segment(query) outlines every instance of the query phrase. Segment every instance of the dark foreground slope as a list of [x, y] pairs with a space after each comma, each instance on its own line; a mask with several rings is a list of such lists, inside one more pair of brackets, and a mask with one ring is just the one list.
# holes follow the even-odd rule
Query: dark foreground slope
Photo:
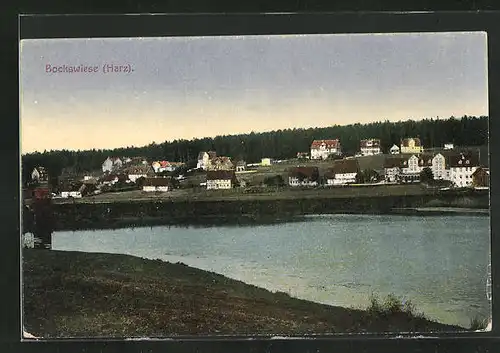
[[403, 312], [377, 313], [324, 305], [293, 298], [283, 293], [275, 293], [222, 276], [183, 265], [122, 255], [102, 254], [25, 249], [23, 253], [24, 317], [25, 330], [39, 337], [125, 336], [130, 337], [186, 335], [229, 334], [234, 335], [277, 334], [298, 335], [310, 333], [320, 333], [394, 331], [404, 332], [427, 331], [455, 331], [462, 328], [437, 323]]

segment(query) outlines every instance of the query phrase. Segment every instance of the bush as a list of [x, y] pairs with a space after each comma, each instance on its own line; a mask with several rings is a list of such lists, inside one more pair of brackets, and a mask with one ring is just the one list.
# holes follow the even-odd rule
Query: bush
[[486, 318], [481, 318], [477, 316], [472, 319], [471, 318], [470, 329], [473, 330], [485, 330], [488, 325], [488, 319]]
[[406, 300], [402, 299], [391, 293], [387, 296], [383, 302], [379, 300], [378, 296], [375, 294], [370, 294], [370, 303], [367, 308], [368, 314], [372, 316], [380, 316], [384, 317], [399, 314], [406, 314], [408, 317], [413, 318], [423, 319], [426, 317], [421, 313], [417, 312], [414, 304], [410, 300]]

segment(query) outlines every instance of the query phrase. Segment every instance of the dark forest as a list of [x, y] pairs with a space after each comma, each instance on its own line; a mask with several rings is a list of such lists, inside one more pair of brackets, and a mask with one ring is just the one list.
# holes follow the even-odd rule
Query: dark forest
[[329, 127], [301, 129], [288, 129], [259, 133], [252, 132], [247, 134], [220, 136], [189, 140], [177, 140], [151, 144], [141, 147], [128, 147], [104, 150], [96, 149], [82, 151], [58, 150], [31, 153], [22, 156], [23, 181], [27, 180], [32, 169], [37, 166], [44, 166], [51, 176], [58, 176], [64, 168], [71, 168], [77, 173], [100, 169], [103, 162], [108, 156], [144, 157], [150, 160], [182, 161], [194, 167], [199, 151], [215, 150], [218, 155], [228, 156], [235, 160], [244, 159], [247, 163], [258, 162], [264, 157], [283, 159], [295, 158], [298, 152], [309, 152], [311, 143], [314, 139], [340, 139], [343, 152], [347, 154], [353, 154], [358, 151], [360, 138], [380, 138], [384, 153], [394, 144], [398, 145], [403, 137], [420, 137], [424, 148], [442, 147], [444, 143], [453, 143], [458, 146], [480, 146], [488, 144], [488, 117], [464, 116], [460, 118], [453, 117], [446, 119], [431, 118], [417, 121], [411, 120], [396, 122], [383, 121], [366, 124], [335, 125]]

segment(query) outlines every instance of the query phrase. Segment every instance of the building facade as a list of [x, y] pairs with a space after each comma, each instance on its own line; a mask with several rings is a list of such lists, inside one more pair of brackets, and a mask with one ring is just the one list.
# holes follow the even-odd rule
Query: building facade
[[450, 156], [449, 161], [450, 170], [449, 171], [449, 179], [455, 186], [460, 187], [469, 187], [473, 185], [473, 178], [472, 176], [479, 166], [478, 156], [473, 154], [467, 154], [462, 153]]
[[358, 174], [360, 173], [360, 169], [358, 163], [356, 159], [346, 159], [335, 161], [333, 167], [329, 170], [325, 174], [326, 185], [331, 186], [335, 186], [346, 185], [356, 183]]
[[339, 139], [335, 139], [333, 140], [314, 140], [311, 145], [311, 154], [310, 152], [311, 159], [327, 159], [331, 155], [339, 155], [342, 153], [341, 149], [341, 145]]
[[401, 140], [401, 142], [400, 153], [405, 154], [418, 154], [423, 152], [423, 147], [419, 138], [406, 138]]
[[400, 153], [400, 149], [397, 145], [393, 145], [390, 150], [390, 154], [398, 154]]
[[294, 167], [289, 170], [288, 177], [288, 182], [289, 186], [296, 187], [305, 186], [309, 187], [313, 187], [319, 185], [319, 169], [316, 167], [302, 167]]
[[382, 153], [381, 148], [381, 144], [380, 139], [364, 139], [360, 141], [360, 151], [362, 156], [367, 156], [380, 154]]
[[211, 171], [207, 171], [206, 180], [206, 184], [207, 190], [230, 189], [234, 187], [237, 181], [234, 170], [213, 170]]

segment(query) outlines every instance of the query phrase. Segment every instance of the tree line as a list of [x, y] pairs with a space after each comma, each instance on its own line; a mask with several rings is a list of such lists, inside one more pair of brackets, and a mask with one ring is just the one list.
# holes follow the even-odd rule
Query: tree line
[[488, 144], [488, 116], [464, 116], [460, 118], [451, 117], [447, 119], [431, 118], [417, 121], [409, 120], [396, 122], [382, 121], [365, 124], [336, 125], [319, 128], [298, 128], [259, 133], [252, 132], [247, 134], [228, 135], [189, 140], [183, 139], [150, 144], [142, 147], [127, 147], [112, 149], [95, 149], [83, 151], [60, 150], [31, 153], [22, 156], [22, 171], [24, 183], [28, 180], [32, 169], [39, 165], [46, 168], [50, 176], [59, 176], [65, 168], [71, 168], [77, 173], [100, 169], [103, 162], [109, 156], [144, 157], [150, 160], [164, 160], [185, 162], [190, 167], [196, 166], [198, 152], [213, 150], [219, 155], [228, 156], [235, 160], [244, 160], [248, 163], [254, 163], [265, 157], [280, 159], [295, 158], [298, 152], [309, 152], [312, 140], [340, 138], [343, 152], [347, 154], [355, 154], [359, 149], [360, 139], [371, 138], [380, 138], [382, 150], [386, 151], [394, 144], [399, 145], [403, 137], [420, 137], [424, 148], [439, 147], [446, 143], [453, 143], [460, 146], [479, 146]]

